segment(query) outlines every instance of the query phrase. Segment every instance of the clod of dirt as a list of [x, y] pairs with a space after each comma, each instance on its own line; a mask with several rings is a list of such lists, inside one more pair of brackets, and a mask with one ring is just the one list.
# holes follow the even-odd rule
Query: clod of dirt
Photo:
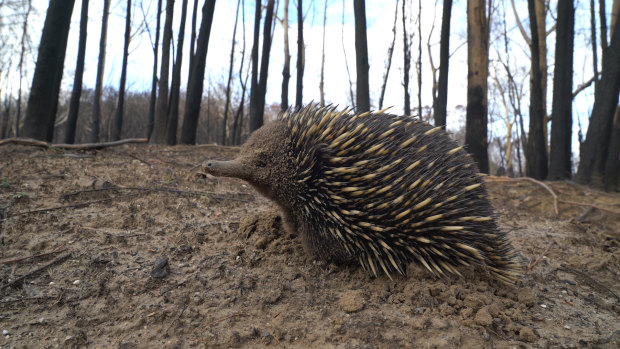
[[533, 342], [538, 338], [532, 329], [528, 327], [521, 327], [519, 330], [519, 339], [528, 342]]
[[492, 324], [493, 320], [489, 312], [489, 311], [488, 307], [482, 307], [476, 314], [474, 320], [478, 325], [485, 326], [489, 326]]
[[348, 291], [342, 296], [338, 302], [339, 307], [344, 311], [348, 313], [351, 313], [359, 311], [363, 309], [365, 305], [365, 298], [363, 292], [357, 290], [355, 291]]
[[166, 255], [162, 257], [157, 259], [155, 263], [154, 267], [151, 272], [151, 276], [155, 278], [162, 278], [166, 277], [169, 273], [169, 259]]
[[529, 307], [533, 306], [535, 303], [535, 296], [533, 292], [530, 288], [521, 288], [518, 292], [517, 298], [518, 297], [519, 302]]

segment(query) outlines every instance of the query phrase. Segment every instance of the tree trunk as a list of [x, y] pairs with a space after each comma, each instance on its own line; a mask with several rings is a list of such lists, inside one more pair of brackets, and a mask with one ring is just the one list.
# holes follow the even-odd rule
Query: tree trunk
[[591, 35], [592, 55], [592, 59], [594, 79], [594, 85], [595, 95], [598, 88], [598, 56], [597, 52], [598, 52], [597, 40], [596, 31], [595, 0], [590, 0], [590, 16], [591, 24], [590, 29]]
[[193, 5], [192, 16], [191, 29], [191, 33], [189, 61], [190, 66], [191, 68], [192, 64], [195, 54], [196, 35], [196, 32], [197, 12], [199, 0], [194, 0]]
[[123, 57], [121, 71], [121, 75], [119, 87], [118, 101], [115, 116], [113, 120], [112, 130], [110, 139], [114, 141], [121, 139], [122, 124], [124, 115], [124, 108], [125, 90], [127, 71], [127, 63], [129, 51], [129, 46], [131, 34], [131, 0], [127, 0], [125, 31], [124, 44]]
[[411, 105], [409, 89], [409, 83], [411, 59], [411, 37], [407, 34], [406, 21], [406, 6], [407, 0], [403, 0], [402, 8], [403, 40], [404, 60], [403, 77], [404, 99], [404, 115], [411, 115], [411, 111], [410, 106]]
[[448, 85], [448, 76], [450, 52], [449, 51], [450, 27], [452, 0], [443, 0], [442, 21], [440, 45], [440, 58], [439, 73], [437, 97], [434, 104], [434, 111], [435, 126], [445, 126], [447, 121], [447, 107]]
[[54, 125], [58, 103], [58, 99], [64, 64], [65, 55], [72, 11], [74, 4], [74, 0], [50, 0], [39, 47], [38, 55], [24, 123], [22, 136], [52, 142]]
[[370, 110], [369, 83], [369, 70], [368, 57], [367, 38], [366, 27], [365, 4], [365, 0], [354, 0], [355, 32], [356, 64], [357, 77], [356, 90], [356, 105], [358, 114]]
[[246, 1], [242, 0], [241, 6], [242, 18], [242, 31], [243, 43], [241, 53], [241, 60], [239, 68], [239, 82], [242, 88], [241, 95], [241, 101], [238, 107], [234, 118], [231, 139], [231, 143], [235, 145], [239, 144], [240, 137], [244, 111], [245, 101], [247, 86], [247, 82], [249, 74], [249, 68], [247, 71], [245, 79], [243, 79], [243, 69], [244, 65], [246, 48], [245, 21], [245, 2]]
[[617, 191], [620, 178], [620, 108], [620, 104], [616, 109], [614, 121], [606, 163], [604, 179], [605, 190], [610, 191]]
[[543, 120], [543, 133], [545, 150], [548, 154], [549, 147], [548, 146], [548, 125], [549, 119], [547, 115], [547, 88], [548, 84], [547, 79], [548, 66], [547, 62], [546, 27], [546, 17], [548, 0], [535, 0], [535, 5], [539, 50], [539, 65], [541, 74], [540, 79], [542, 100], [541, 101]]
[[103, 85], [103, 76], [105, 68], [107, 34], [110, 0], [104, 0], [100, 41], [99, 48], [99, 53], [97, 71], [96, 82], [94, 94], [93, 109], [93, 116], [90, 129], [91, 132], [89, 141], [93, 143], [99, 142], [99, 125], [101, 117], [101, 97]]
[[609, 34], [610, 37], [613, 37], [613, 33], [615, 28], [616, 28], [617, 21], [620, 14], [620, 0], [613, 0], [611, 17], [611, 21], [609, 29], [610, 33]]
[[343, 52], [345, 67], [347, 72], [349, 87], [349, 93], [350, 103], [354, 110], [356, 109], [354, 96], [352, 84], [351, 75], [348, 63], [344, 38], [345, 16], [346, 11], [345, 10], [345, 0], [343, 0], [341, 23], [341, 40]]
[[70, 102], [65, 137], [64, 142], [68, 144], [73, 144], [75, 140], [75, 136], [77, 121], [79, 113], [79, 108], [82, 89], [82, 81], [83, 77], [85, 56], [87, 32], [89, 0], [82, 0], [80, 25], [80, 29], [77, 60], [73, 86]]
[[289, 11], [289, 0], [284, 0], [284, 11], [282, 24], [283, 26], [284, 48], [284, 61], [282, 75], [283, 75], [281, 97], [281, 112], [289, 108], [288, 95], [290, 75], [290, 62], [289, 37], [288, 33], [289, 27], [289, 23], [288, 19]]
[[574, 13], [573, 0], [567, 0], [558, 2], [554, 73], [552, 109], [552, 121], [549, 171], [548, 180], [567, 179], [571, 177], [571, 159], [572, 151], [571, 147], [572, 133], [572, 97], [573, 59], [574, 25]]
[[169, 85], [170, 48], [172, 39], [172, 28], [174, 5], [174, 0], [167, 0], [166, 5], [166, 14], [163, 31], [162, 46], [162, 57], [159, 84], [158, 93], [153, 131], [149, 140], [150, 144], [163, 144], [165, 141], [168, 111]]
[[188, 0], [183, 0], [182, 5], [182, 12], [179, 27], [178, 37], [176, 51], [176, 58], [173, 67], [170, 98], [168, 109], [168, 115], [166, 135], [166, 144], [171, 145], [175, 145], [177, 142], [177, 131], [179, 115], [180, 89], [181, 73], [183, 54], [184, 39]]
[[196, 130], [200, 113], [200, 108], [202, 97], [205, 67], [209, 41], [214, 12], [215, 0], [206, 0], [203, 6], [201, 23], [199, 31], [195, 56], [190, 69], [191, 73], [188, 80], [186, 101], [184, 113], [184, 118], [181, 136], [181, 143], [186, 144], [195, 144], [196, 136]]
[[267, 5], [263, 33], [263, 44], [261, 58], [261, 64], [258, 85], [258, 102], [255, 109], [255, 113], [251, 113], [250, 118], [250, 130], [253, 131], [259, 128], [263, 125], [263, 120], [267, 83], [269, 60], [271, 45], [271, 30], [273, 22], [274, 5], [275, 1], [273, 0], [269, 0]]
[[151, 138], [152, 131], [154, 126], [155, 112], [157, 93], [158, 77], [157, 79], [158, 58], [158, 54], [159, 44], [161, 11], [162, 5], [162, 0], [158, 0], [157, 14], [156, 27], [156, 31], [154, 43], [153, 47], [154, 57], [154, 61], [152, 77], [151, 93], [150, 97], [149, 106], [147, 126], [147, 138]]
[[298, 28], [297, 53], [297, 65], [296, 88], [296, 108], [299, 109], [302, 107], [303, 93], [303, 80], [305, 64], [305, 46], [303, 32], [303, 9], [302, 0], [298, 0], [297, 12]]
[[601, 184], [606, 164], [610, 151], [617, 151], [617, 149], [610, 149], [610, 143], [611, 131], [613, 123], [613, 116], [618, 104], [618, 95], [620, 92], [620, 64], [616, 63], [620, 61], [620, 30], [614, 30], [609, 46], [605, 53], [604, 64], [602, 71], [599, 86], [595, 93], [595, 99], [585, 140], [580, 152], [580, 161], [576, 178], [577, 182], [586, 183]]
[[320, 103], [321, 107], [325, 107], [324, 90], [324, 77], [325, 55], [325, 39], [326, 23], [327, 11], [326, 13], [327, 7], [327, 0], [325, 0], [324, 3], [324, 16], [323, 27], [322, 50], [321, 68], [320, 77], [320, 82], [319, 86], [320, 96]]
[[423, 115], [422, 108], [422, 40], [421, 23], [422, 19], [421, 14], [422, 8], [421, 4], [421, 0], [418, 0], [419, 7], [418, 8], [418, 61], [416, 62], [417, 70], [418, 94], [418, 115], [421, 119]]
[[260, 33], [261, 9], [261, 0], [256, 0], [255, 15], [253, 42], [251, 57], [252, 67], [250, 87], [250, 104], [249, 108], [250, 120], [256, 117], [255, 114], [258, 113], [257, 108], [259, 103], [258, 101], [260, 93], [259, 94], [258, 79], [259, 71], [258, 69], [259, 57], [258, 57]]
[[[530, 85], [530, 105], [529, 109], [530, 117], [528, 138], [526, 156], [527, 161], [526, 174], [531, 177], [537, 179], [544, 179], [547, 175], [547, 159], [545, 146], [544, 129], [544, 113], [542, 107], [542, 101], [543, 97], [542, 93], [541, 70], [540, 71], [538, 36], [533, 34], [531, 40], [531, 62]], [[534, 0], [528, 0], [528, 7], [530, 18], [530, 23], [531, 33], [537, 33], [537, 25], [535, 7]]]
[[17, 109], [15, 123], [15, 137], [19, 137], [19, 125], [21, 118], [22, 96], [23, 77], [24, 73], [23, 74], [24, 59], [27, 42], [26, 44], [26, 40], [28, 31], [28, 21], [30, 13], [32, 9], [32, 5], [31, 0], [28, 0], [28, 3], [26, 13], [24, 19], [21, 43], [20, 59], [18, 64], [19, 68], [19, 83], [17, 103]]
[[230, 107], [231, 87], [231, 83], [233, 74], [234, 60], [234, 51], [236, 43], [236, 38], [238, 18], [240, 5], [240, 0], [238, 0], [234, 26], [233, 33], [231, 49], [229, 71], [227, 83], [225, 109], [222, 124], [222, 129], [221, 133], [220, 144], [225, 145], [227, 137], [227, 125], [228, 115]]
[[406, 6], [407, 0], [403, 0], [402, 7], [402, 14], [403, 36], [403, 50], [404, 56], [403, 77], [404, 99], [404, 115], [411, 115], [411, 111], [410, 106], [411, 105], [409, 89], [409, 84], [411, 57], [411, 37], [407, 34], [406, 21], [407, 23], [405, 12], [406, 14]]
[[487, 92], [488, 58], [489, 39], [488, 20], [486, 16], [486, 0], [468, 0], [468, 9], [467, 13], [468, 29], [468, 84], [466, 116], [466, 129], [465, 142], [468, 150], [478, 165], [480, 173], [489, 173], [488, 152], [487, 117]]
[[[388, 80], [389, 74], [391, 68], [393, 53], [395, 45], [397, 29], [398, 0], [396, 1], [395, 10], [393, 28], [392, 30], [393, 34], [393, 38], [388, 50], [386, 62], [386, 67], [385, 72], [383, 76], [383, 83], [381, 89], [379, 101], [379, 109], [383, 109], [383, 103]], [[403, 0], [404, 4], [405, 0]]]

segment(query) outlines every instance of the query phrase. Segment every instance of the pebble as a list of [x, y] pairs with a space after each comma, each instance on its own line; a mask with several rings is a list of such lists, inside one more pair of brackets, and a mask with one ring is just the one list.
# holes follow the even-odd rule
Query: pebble
[[79, 285], [81, 281], [78, 279], [74, 281], [73, 284], [74, 285]]
[[10, 334], [9, 333], [7, 330], [2, 330], [2, 334], [6, 336]]

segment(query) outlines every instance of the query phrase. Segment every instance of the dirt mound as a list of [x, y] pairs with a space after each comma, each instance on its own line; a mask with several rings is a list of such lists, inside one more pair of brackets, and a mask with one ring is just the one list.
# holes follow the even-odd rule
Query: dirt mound
[[559, 198], [559, 215], [555, 216], [552, 198], [543, 187], [529, 182], [500, 182], [490, 178], [488, 187], [501, 224], [528, 270], [515, 287], [502, 286], [480, 271], [461, 269], [463, 276], [437, 279], [417, 265], [410, 265], [406, 276], [372, 278], [359, 267], [334, 265], [312, 259], [304, 251], [297, 235], [286, 233], [273, 205], [241, 181], [197, 176], [197, 165], [209, 158], [232, 158], [237, 150], [223, 147], [181, 147], [126, 146], [93, 152], [63, 152], [11, 145], [0, 147], [0, 324], [2, 347], [242, 347], [482, 347], [590, 347], [617, 348], [620, 344], [620, 214], [620, 195], [599, 192], [564, 182], [547, 183]]

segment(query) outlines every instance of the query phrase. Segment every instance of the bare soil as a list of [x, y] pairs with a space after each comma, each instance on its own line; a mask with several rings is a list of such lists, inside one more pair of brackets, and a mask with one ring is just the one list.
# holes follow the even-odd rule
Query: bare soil
[[479, 347], [508, 348], [522, 347], [547, 348], [566, 347], [619, 348], [620, 340], [620, 194], [608, 194], [566, 182], [547, 182], [561, 200], [590, 204], [604, 209], [559, 202], [559, 215], [555, 215], [550, 194], [542, 187], [530, 182], [502, 182], [490, 177], [487, 185], [502, 228], [506, 231], [527, 271], [514, 287], [498, 284], [479, 271], [462, 269], [463, 277], [435, 278], [418, 265], [411, 265], [406, 276], [372, 278], [359, 267], [327, 264], [306, 255], [297, 237], [284, 231], [273, 205], [241, 181], [196, 175], [203, 160], [233, 158], [237, 149], [212, 146], [188, 147], [125, 146], [85, 152], [59, 151], [19, 145], [3, 145], [0, 151], [0, 348], [43, 347], [145, 348], [234, 347], [442, 348]]

